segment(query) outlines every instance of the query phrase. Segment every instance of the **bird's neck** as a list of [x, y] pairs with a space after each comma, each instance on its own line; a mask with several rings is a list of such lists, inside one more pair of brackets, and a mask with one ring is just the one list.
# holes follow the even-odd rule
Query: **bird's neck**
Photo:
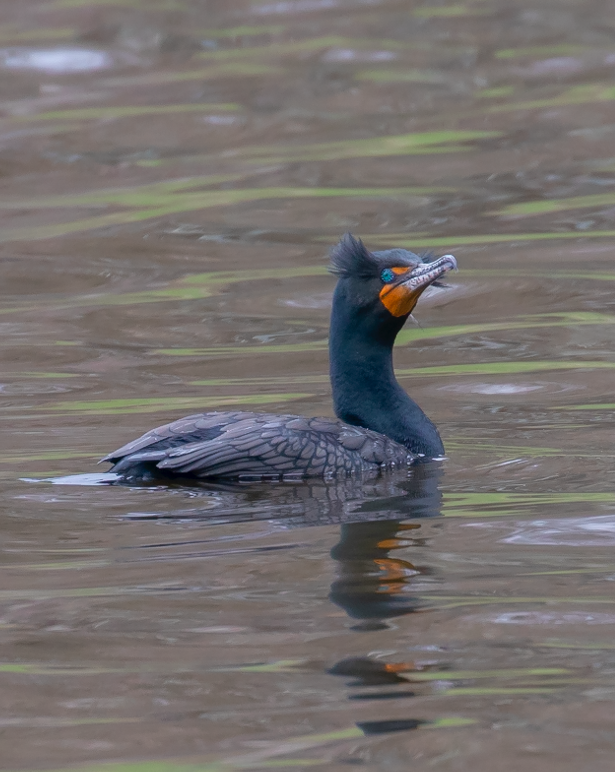
[[395, 378], [392, 355], [393, 345], [398, 329], [374, 336], [369, 328], [356, 319], [344, 319], [344, 314], [335, 314], [335, 306], [331, 324], [330, 344], [330, 372], [335, 413], [343, 422], [364, 427], [385, 435], [405, 446], [412, 452], [433, 458], [444, 454], [444, 448], [436, 427], [399, 384]]

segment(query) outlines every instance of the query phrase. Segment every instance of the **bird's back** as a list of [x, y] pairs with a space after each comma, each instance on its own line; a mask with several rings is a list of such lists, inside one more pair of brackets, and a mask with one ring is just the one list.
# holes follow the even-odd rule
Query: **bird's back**
[[417, 458], [402, 445], [381, 434], [327, 417], [308, 418], [297, 415], [282, 415], [248, 412], [213, 412], [189, 416], [156, 428], [102, 459], [114, 463], [113, 471], [129, 479], [148, 479], [162, 476], [177, 477], [191, 476], [203, 479], [228, 478], [244, 480], [275, 479], [295, 479], [309, 477], [339, 477], [407, 465]]

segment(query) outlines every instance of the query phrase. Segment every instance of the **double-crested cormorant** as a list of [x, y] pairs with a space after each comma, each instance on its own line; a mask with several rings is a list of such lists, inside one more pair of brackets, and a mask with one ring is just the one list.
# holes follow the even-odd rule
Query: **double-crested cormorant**
[[215, 412], [192, 415], [154, 429], [102, 459], [115, 464], [111, 470], [127, 480], [184, 477], [207, 479], [274, 480], [310, 477], [339, 477], [407, 465], [421, 457], [434, 458], [445, 453], [437, 428], [395, 380], [391, 351], [396, 337], [424, 290], [457, 265], [455, 258], [449, 254], [429, 262], [402, 248], [369, 253], [361, 241], [347, 233], [332, 252], [330, 271], [339, 277], [333, 299], [330, 329], [330, 371], [336, 419], [247, 412]]

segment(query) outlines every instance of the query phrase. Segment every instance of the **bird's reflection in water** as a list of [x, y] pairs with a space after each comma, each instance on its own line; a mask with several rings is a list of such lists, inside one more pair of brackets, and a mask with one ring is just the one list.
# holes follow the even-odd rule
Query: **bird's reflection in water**
[[424, 465], [416, 468], [403, 496], [390, 497], [381, 501], [367, 501], [359, 508], [362, 514], [385, 515], [387, 519], [377, 519], [342, 524], [340, 541], [331, 551], [332, 558], [338, 562], [338, 577], [332, 584], [330, 599], [354, 619], [362, 620], [354, 629], [371, 630], [385, 628], [387, 618], [408, 614], [416, 610], [418, 602], [409, 592], [412, 577], [427, 571], [395, 555], [395, 550], [421, 543], [420, 523], [403, 523], [405, 519], [432, 517], [440, 514], [441, 496], [438, 486], [439, 467], [431, 465]]
[[[209, 484], [193, 491], [198, 497], [207, 496], [208, 506], [161, 515], [133, 515], [133, 517], [195, 518], [213, 524], [260, 520], [272, 521], [286, 529], [340, 523], [340, 539], [330, 552], [337, 565], [337, 577], [332, 583], [329, 598], [353, 620], [352, 630], [362, 633], [388, 629], [388, 619], [417, 612], [421, 602], [412, 593], [412, 579], [429, 571], [396, 554], [396, 550], [423, 545], [419, 520], [441, 515], [440, 464], [426, 463], [413, 467], [411, 472], [360, 482], [354, 479], [333, 483], [311, 481], [295, 485], [234, 486]], [[391, 700], [415, 697], [412, 674], [433, 667], [427, 664], [392, 661], [366, 656], [344, 658], [327, 669], [328, 674], [347, 678], [352, 691], [349, 700]], [[428, 722], [414, 718], [392, 718], [375, 721], [357, 722], [357, 726], [367, 735], [416, 729]]]
[[391, 555], [391, 551], [412, 545], [412, 537], [420, 528], [420, 524], [404, 524], [394, 520], [370, 522], [346, 524], [341, 527], [341, 541], [331, 550], [331, 555], [338, 563], [338, 578], [332, 583], [330, 599], [354, 619], [363, 620], [353, 629], [362, 630], [374, 630], [386, 627], [385, 619], [411, 613], [417, 609], [418, 601], [409, 594], [411, 578], [424, 571], [408, 561]]
[[406, 470], [362, 480], [350, 478], [339, 481], [310, 480], [294, 483], [274, 483], [246, 484], [227, 482], [190, 482], [190, 486], [180, 482], [167, 484], [164, 488], [183, 497], [189, 495], [197, 506], [162, 512], [132, 512], [125, 515], [126, 519], [196, 520], [211, 525], [267, 520], [286, 528], [300, 528], [313, 526], [380, 521], [400, 521], [412, 518], [434, 517], [440, 514], [441, 496], [438, 486], [442, 471], [438, 463], [425, 463]]
[[[397, 555], [395, 551], [423, 544], [420, 522], [403, 522], [410, 519], [432, 517], [441, 514], [441, 496], [438, 486], [441, 470], [433, 464], [416, 467], [403, 496], [393, 496], [381, 501], [366, 501], [360, 509], [362, 513], [372, 512], [376, 519], [342, 523], [340, 541], [331, 549], [331, 556], [338, 564], [337, 577], [331, 585], [330, 599], [357, 622], [350, 628], [358, 632], [367, 632], [387, 629], [389, 619], [416, 612], [422, 603], [412, 593], [413, 578], [430, 571]], [[364, 701], [409, 699], [417, 695], [412, 686], [413, 674], [433, 667], [409, 661], [403, 662], [355, 656], [342, 659], [328, 669], [329, 674], [346, 678], [351, 691], [348, 699]], [[369, 722], [358, 722], [357, 726], [367, 735], [416, 729], [429, 722], [414, 718], [396, 718]]]

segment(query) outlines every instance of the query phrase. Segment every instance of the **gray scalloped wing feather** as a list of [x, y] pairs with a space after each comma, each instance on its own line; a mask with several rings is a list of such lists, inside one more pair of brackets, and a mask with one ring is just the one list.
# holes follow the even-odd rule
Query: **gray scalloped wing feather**
[[152, 465], [163, 472], [178, 476], [189, 475], [204, 478], [314, 477], [348, 475], [382, 467], [402, 466], [412, 461], [413, 457], [406, 448], [372, 431], [348, 425], [336, 419], [240, 412], [224, 412], [193, 415], [155, 429], [102, 459], [116, 463], [112, 471], [128, 475], [142, 464]]

